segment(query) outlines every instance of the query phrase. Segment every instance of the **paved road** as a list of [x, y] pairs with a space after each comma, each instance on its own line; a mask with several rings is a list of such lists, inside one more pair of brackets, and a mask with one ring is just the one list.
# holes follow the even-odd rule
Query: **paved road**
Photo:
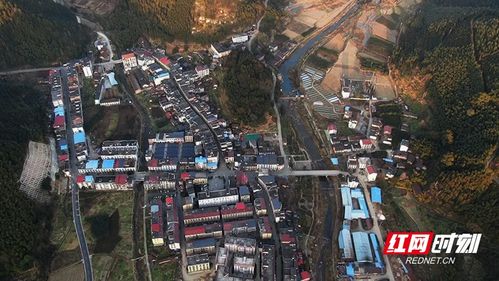
[[[282, 252], [279, 233], [278, 232], [278, 228], [276, 222], [274, 213], [270, 211], [268, 214], [269, 218], [272, 228], [272, 239], [274, 240], [275, 248], [275, 272], [276, 280], [283, 280], [283, 267]], [[259, 179], [258, 180], [264, 191], [264, 198], [266, 206], [271, 206], [271, 201], [268, 189], [264, 182]]]
[[62, 86], [64, 93], [66, 115], [67, 133], [67, 140], [69, 149], [70, 159], [71, 186], [72, 200], [72, 205], [73, 221], [75, 225], [76, 232], [80, 247], [83, 262], [86, 281], [93, 281], [93, 274], [91, 260], [83, 228], [80, 214], [79, 195], [79, 190], [75, 179], [78, 174], [77, 165], [77, 160], [75, 152], [71, 118], [70, 109], [71, 107], [69, 97], [69, 91], [67, 85], [67, 74], [65, 68], [61, 68]]
[[291, 170], [287, 171], [279, 171], [274, 174], [274, 175], [279, 176], [337, 176], [341, 174], [342, 175], [348, 175], [348, 172], [346, 172], [339, 170]]
[[[365, 175], [361, 175], [357, 172], [353, 174], [359, 179], [360, 184], [363, 188], [366, 199], [366, 202], [368, 206], [369, 211], [373, 220], [373, 227], [371, 231], [375, 233], [377, 237], [380, 247], [384, 246], [384, 241], [379, 227], [378, 218], [374, 210], [374, 206], [373, 206], [370, 194], [368, 187], [367, 180]], [[388, 258], [386, 255], [382, 255], [386, 268], [386, 273], [378, 278], [387, 278], [391, 280], [394, 280], [393, 272]]]
[[106, 43], [106, 48], [108, 49], [109, 57], [109, 61], [112, 61], [114, 56], [114, 55], [109, 38], [102, 32], [98, 31], [96, 31], [96, 32], [100, 38], [103, 38]]
[[220, 142], [218, 138], [216, 133], [203, 114], [199, 111], [197, 107], [193, 105], [189, 99], [187, 97], [185, 93], [178, 83], [176, 81], [174, 76], [172, 80], [175, 84], [178, 90], [179, 90], [183, 97], [189, 105], [203, 121], [209, 129], [213, 136], [215, 142], [217, 146], [219, 153], [219, 166], [218, 164], [219, 169], [227, 169]]
[[12, 75], [24, 73], [39, 72], [52, 70], [53, 69], [58, 70], [61, 68], [59, 67], [43, 67], [41, 68], [37, 68], [21, 69], [5, 71], [0, 72], [0, 76], [3, 75]]

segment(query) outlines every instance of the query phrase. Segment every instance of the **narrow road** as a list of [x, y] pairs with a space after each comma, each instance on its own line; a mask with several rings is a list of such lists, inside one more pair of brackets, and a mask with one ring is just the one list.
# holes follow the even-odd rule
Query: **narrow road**
[[282, 251], [281, 246], [280, 239], [274, 213], [272, 212], [270, 207], [271, 205], [271, 201], [270, 197], [269, 192], [266, 185], [262, 180], [258, 179], [259, 184], [263, 187], [264, 192], [264, 198], [267, 209], [268, 215], [271, 222], [272, 232], [272, 239], [274, 240], [275, 248], [275, 272], [276, 280], [283, 280], [283, 268]]
[[114, 54], [113, 52], [109, 38], [102, 32], [98, 31], [96, 31], [99, 37], [103, 38], [106, 43], [106, 48], [108, 49], [109, 55], [109, 60], [110, 62], [113, 61]]
[[[252, 44], [257, 35], [258, 35], [261, 21], [262, 21], [265, 16], [265, 12], [266, 13], [264, 10], [264, 13], [260, 19], [258, 21], [256, 25], [256, 30], [252, 35], [250, 39], [248, 40], [247, 47], [250, 52], [252, 52]], [[265, 0], [264, 4], [265, 6], [265, 10], [266, 10], [268, 4], [268, 0]]]
[[272, 70], [273, 85], [272, 89], [272, 94], [271, 99], [273, 103], [273, 107], [277, 120], [278, 137], [280, 153], [283, 158], [284, 162], [284, 166], [283, 171], [288, 171], [289, 169], [289, 161], [284, 149], [282, 134], [280, 115], [278, 108], [278, 100], [277, 102], [275, 98], [276, 86], [276, 76], [274, 72]]
[[[357, 172], [353, 174], [359, 179], [361, 187], [362, 186], [369, 211], [373, 220], [373, 227], [371, 231], [375, 233], [377, 237], [380, 247], [384, 246], [384, 242], [379, 225], [378, 218], [375, 213], [370, 194], [366, 180], [366, 177]], [[381, 255], [385, 264], [386, 269], [386, 273], [379, 277], [389, 278], [389, 280], [394, 280], [393, 272], [388, 257], [385, 255]]]
[[78, 163], [75, 150], [72, 126], [71, 109], [71, 105], [69, 97], [69, 91], [68, 86], [67, 73], [65, 68], [61, 68], [60, 73], [62, 79], [61, 84], [64, 96], [64, 105], [66, 113], [67, 137], [67, 141], [69, 149], [69, 154], [71, 180], [72, 206], [73, 221], [75, 226], [77, 236], [81, 252], [84, 269], [85, 279], [87, 281], [93, 281], [93, 275], [91, 259], [82, 224], [80, 212], [79, 197], [79, 189], [76, 183], [76, 177], [78, 174], [78, 170], [76, 164]]
[[[133, 227], [134, 231], [133, 240], [133, 254], [135, 259], [134, 263], [136, 280], [141, 281], [146, 279], [144, 275], [143, 268], [140, 263], [141, 261], [137, 258], [141, 256], [139, 249], [140, 241], [140, 228], [142, 227], [143, 236], [142, 238], [144, 254], [143, 252], [144, 261], [147, 271], [147, 280], [152, 281], [152, 276], [148, 257], [146, 225], [145, 217], [146, 211], [144, 207], [147, 203], [147, 196], [142, 183], [136, 183], [134, 186], [134, 200]], [[140, 122], [140, 131], [138, 137], [139, 150], [137, 156], [136, 171], [139, 172], [147, 171], [147, 164], [145, 158], [145, 154], [148, 147], [148, 138], [152, 133], [152, 122], [146, 110], [138, 100], [135, 95], [130, 92], [130, 87], [127, 83], [123, 68], [120, 68], [116, 70], [118, 80], [122, 90], [131, 102], [138, 114]]]

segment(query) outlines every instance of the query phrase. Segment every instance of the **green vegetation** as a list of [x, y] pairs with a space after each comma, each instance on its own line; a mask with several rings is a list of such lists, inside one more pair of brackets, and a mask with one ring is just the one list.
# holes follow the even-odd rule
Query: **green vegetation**
[[19, 189], [18, 180], [21, 174], [24, 160], [26, 155], [29, 141], [45, 142], [47, 131], [47, 96], [24, 83], [0, 81], [0, 103], [1, 107], [0, 114], [0, 128], [1, 132], [0, 141], [0, 188], [4, 194], [0, 198], [0, 205], [2, 209], [0, 216], [0, 224], [3, 228], [0, 232], [0, 279], [12, 280], [14, 276], [26, 270], [34, 267], [41, 277], [46, 276], [47, 268], [53, 250], [49, 238], [52, 210], [51, 206], [42, 206], [29, 199]]
[[[479, 267], [483, 266], [485, 276], [481, 279], [492, 280], [498, 276], [497, 257], [499, 214], [499, 189], [494, 180], [496, 175], [491, 167], [497, 154], [499, 113], [499, 59], [499, 40], [497, 34], [499, 27], [499, 10], [466, 8], [466, 6], [483, 6], [497, 7], [497, 1], [466, 1], [434, 0], [430, 2], [454, 7], [444, 7], [427, 4], [407, 25], [407, 31], [400, 36], [400, 46], [395, 50], [394, 62], [404, 75], [411, 76], [414, 70], [431, 77], [426, 86], [432, 114], [431, 127], [419, 133], [424, 141], [417, 144], [417, 150], [424, 152], [429, 168], [425, 173], [413, 175], [412, 180], [428, 187], [418, 200], [433, 206], [442, 215], [456, 218], [466, 229], [484, 233], [486, 237], [481, 246]], [[442, 276], [467, 276], [467, 280], [480, 280], [470, 276], [475, 270], [469, 272], [457, 265], [453, 273], [442, 271]]]
[[272, 75], [270, 70], [266, 68], [264, 64], [255, 59], [249, 51], [243, 51], [239, 52], [235, 51], [225, 60], [224, 66], [226, 73], [221, 83], [219, 100], [220, 100], [223, 113], [231, 119], [244, 125], [255, 126], [262, 124], [268, 115], [272, 110], [271, 94], [272, 86]]
[[132, 243], [132, 239], [133, 193], [128, 191], [99, 193], [95, 192], [81, 193], [80, 198], [81, 211], [87, 240], [91, 253], [98, 258], [92, 260], [96, 276], [108, 276], [106, 280], [133, 280]]
[[58, 64], [61, 62], [73, 57], [77, 57], [85, 51], [86, 44], [90, 41], [90, 37], [87, 31], [76, 22], [76, 19], [68, 9], [51, 1], [19, 0], [0, 0], [0, 48], [2, 51], [0, 54], [0, 69], [22, 66], [32, 66]]
[[384, 15], [380, 17], [375, 21], [384, 25], [388, 28], [392, 30], [395, 30], [397, 27], [397, 21], [394, 17], [393, 15]]
[[386, 104], [382, 104], [376, 105], [376, 111], [375, 116], [381, 118], [383, 122], [383, 124], [392, 126], [396, 128], [400, 128], [401, 124], [401, 109], [399, 105], [392, 103], [384, 103]]
[[263, 11], [260, 3], [251, 1], [238, 1], [236, 4], [231, 1], [207, 1], [201, 4], [205, 6], [208, 14], [216, 15], [218, 8], [228, 7], [234, 5], [235, 22], [218, 25], [214, 25], [211, 29], [197, 33], [191, 34], [192, 28], [196, 27], [195, 20], [195, 0], [120, 0], [119, 4], [113, 12], [109, 15], [101, 16], [99, 19], [105, 29], [110, 31], [113, 42], [121, 49], [127, 48], [135, 44], [140, 37], [144, 36], [153, 40], [166, 41], [172, 41], [176, 39], [187, 42], [192, 41], [205, 44], [221, 40], [227, 36], [235, 29], [254, 23], [259, 14]]
[[307, 59], [307, 63], [316, 68], [323, 69], [327, 69], [333, 65], [334, 63], [334, 61], [325, 59], [315, 54], [311, 54]]
[[372, 36], [368, 39], [366, 47], [369, 51], [380, 55], [384, 57], [387, 57], [391, 55], [394, 49], [394, 45], [393, 43], [389, 41], [375, 36]]
[[386, 62], [381, 62], [377, 60], [375, 60], [371, 58], [359, 56], [359, 60], [362, 67], [362, 68], [376, 71], [380, 71], [384, 73], [386, 73], [388, 72], [388, 68], [386, 64]]
[[317, 28], [315, 26], [311, 28], [301, 34], [303, 37], [306, 37], [314, 32]]
[[86, 79], [83, 81], [82, 98], [82, 105], [84, 117], [84, 126], [86, 131], [90, 133], [92, 140], [98, 144], [107, 139], [136, 139], [140, 130], [140, 122], [134, 107], [127, 103], [108, 107], [106, 106], [94, 105], [95, 90], [92, 79]]

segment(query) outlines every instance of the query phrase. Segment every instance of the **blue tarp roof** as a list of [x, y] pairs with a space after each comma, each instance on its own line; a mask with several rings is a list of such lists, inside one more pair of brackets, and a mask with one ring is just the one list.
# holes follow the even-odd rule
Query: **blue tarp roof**
[[102, 168], [105, 169], [110, 169], [114, 167], [115, 159], [107, 159], [103, 160], [102, 164]]
[[85, 168], [88, 169], [97, 169], [98, 167], [98, 160], [90, 160], [86, 163]]
[[157, 205], [151, 205], [151, 213], [155, 213], [159, 211], [159, 206]]
[[338, 158], [332, 158], [334, 157], [330, 158], [331, 161], [333, 165], [338, 165], [339, 163]]
[[82, 131], [75, 133], [74, 136], [74, 143], [77, 144], [84, 143], [85, 141], [85, 133]]
[[195, 163], [205, 163], [207, 162], [207, 158], [203, 156], [198, 156], [196, 157], [195, 158]]
[[207, 165], [209, 168], [216, 168], [218, 165], [218, 163], [216, 162], [208, 162]]
[[64, 116], [64, 108], [61, 106], [57, 106], [59, 107], [55, 107], [53, 113], [54, 111], [54, 115], [57, 116]]
[[371, 187], [371, 199], [373, 203], [380, 203], [381, 205], [382, 201], [381, 190], [379, 187], [375, 186]]
[[354, 267], [352, 263], [348, 263], [350, 264], [347, 264], [346, 268], [346, 272], [348, 276], [353, 277], [354, 277], [355, 273], [354, 272]]
[[85, 178], [85, 182], [93, 182], [94, 180], [93, 176], [91, 175], [86, 175]]

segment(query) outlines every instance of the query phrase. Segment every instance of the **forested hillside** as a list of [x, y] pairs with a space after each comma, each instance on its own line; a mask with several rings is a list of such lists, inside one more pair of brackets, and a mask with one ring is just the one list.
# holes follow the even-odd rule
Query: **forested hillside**
[[0, 0], [0, 50], [0, 69], [22, 66], [29, 66], [48, 65], [62, 62], [68, 59], [80, 56], [84, 51], [86, 45], [90, 42], [90, 38], [86, 30], [79, 26], [76, 19], [68, 9], [49, 0], [40, 1], [32, 0]]
[[[405, 32], [401, 35], [398, 47], [394, 55], [396, 65], [405, 76], [418, 75], [430, 77], [426, 85], [427, 101], [430, 105], [432, 114], [431, 127], [426, 131], [420, 132], [414, 150], [425, 158], [431, 168], [420, 177], [413, 177], [428, 188], [419, 199], [464, 224], [467, 229], [484, 233], [486, 237], [483, 242], [482, 255], [485, 268], [484, 279], [492, 279], [497, 276], [497, 267], [492, 266], [497, 257], [497, 246], [499, 242], [499, 187], [495, 181], [497, 174], [495, 167], [499, 137], [499, 14], [497, 1], [467, 1], [433, 0], [423, 6], [421, 11], [407, 25]], [[483, 8], [469, 8], [479, 6]]]
[[248, 51], [234, 52], [226, 59], [223, 71], [225, 75], [221, 84], [221, 91], [219, 99], [222, 102], [221, 107], [225, 114], [230, 116], [232, 120], [234, 120], [244, 125], [257, 126], [263, 123], [267, 115], [272, 109], [271, 97], [272, 83], [272, 76], [271, 71], [260, 62]]
[[47, 270], [43, 267], [50, 261], [51, 251], [51, 244], [48, 239], [50, 230], [50, 209], [45, 206], [39, 206], [24, 195], [19, 189], [18, 180], [21, 174], [29, 140], [44, 141], [48, 122], [46, 108], [46, 95], [41, 94], [28, 86], [0, 81], [0, 128], [1, 132], [0, 137], [0, 189], [2, 193], [0, 197], [0, 205], [3, 209], [0, 213], [0, 280], [12, 280], [11, 276], [35, 266], [42, 275]]
[[223, 0], [121, 0], [112, 13], [98, 18], [105, 30], [110, 31], [113, 42], [117, 44], [119, 48], [126, 48], [134, 44], [140, 36], [145, 36], [153, 40], [170, 41], [177, 39], [184, 41], [194, 41], [200, 43], [210, 43], [221, 39], [230, 34], [233, 30], [253, 24], [263, 11], [263, 6], [260, 1], [237, 0], [233, 1]]

